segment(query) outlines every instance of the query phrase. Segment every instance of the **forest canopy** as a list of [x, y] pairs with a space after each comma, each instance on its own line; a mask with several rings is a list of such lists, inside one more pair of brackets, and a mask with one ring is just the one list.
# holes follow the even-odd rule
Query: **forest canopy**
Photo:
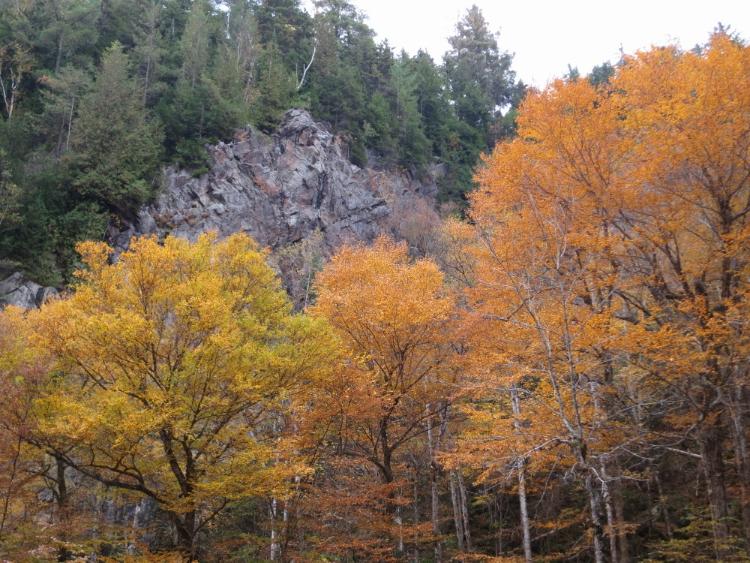
[[[43, 290], [38, 309], [0, 309], [0, 559], [15, 561], [590, 561], [595, 562], [750, 561], [750, 46], [722, 25], [694, 50], [659, 46], [597, 66], [585, 77], [575, 68], [542, 89], [528, 88], [514, 76], [513, 59], [475, 5], [463, 14], [440, 62], [425, 53], [396, 52], [367, 25], [366, 16], [347, 0], [316, 0], [306, 10], [299, 0], [0, 0], [0, 273], [17, 270], [60, 291]], [[440, 169], [438, 198], [401, 198], [370, 240], [325, 247], [321, 229], [273, 255], [246, 234], [136, 237], [115, 248], [103, 240], [159, 196], [164, 170], [174, 166], [198, 177], [210, 169], [207, 145], [230, 140], [243, 127], [270, 134], [290, 108], [304, 108], [331, 129], [347, 170], [370, 165], [419, 180]]]
[[514, 131], [513, 113], [525, 90], [511, 68], [512, 57], [499, 48], [496, 36], [475, 6], [460, 21], [443, 63], [422, 51], [413, 56], [396, 52], [386, 41], [378, 42], [364, 15], [346, 0], [316, 0], [310, 14], [298, 0], [235, 0], [219, 3], [203, 0], [21, 0], [0, 2], [0, 82], [3, 94], [0, 129], [0, 256], [12, 267], [20, 267], [41, 283], [57, 285], [67, 282], [76, 266], [75, 242], [103, 238], [108, 225], [128, 220], [159, 191], [163, 165], [177, 165], [197, 175], [209, 170], [205, 144], [230, 139], [236, 129], [250, 125], [270, 133], [288, 108], [304, 107], [342, 136], [353, 164], [398, 168], [420, 177], [437, 164], [444, 166], [439, 198], [463, 207], [479, 155]]

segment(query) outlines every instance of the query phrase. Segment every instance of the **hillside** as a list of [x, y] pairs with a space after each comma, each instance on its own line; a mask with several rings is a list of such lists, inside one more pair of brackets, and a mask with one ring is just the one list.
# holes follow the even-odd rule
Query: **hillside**
[[330, 562], [748, 562], [750, 554], [750, 45], [722, 24], [693, 50], [667, 45], [627, 54], [582, 76], [574, 69], [540, 89], [524, 88], [476, 5], [464, 11], [442, 60], [394, 53], [347, 0], [318, 0], [305, 10], [298, 0], [17, 0], [0, 3], [0, 549], [0, 561]]
[[378, 43], [363, 14], [347, 1], [320, 1], [311, 15], [295, 0], [212, 2], [204, 0], [79, 0], [67, 2], [41, 0], [0, 4], [0, 81], [4, 93], [0, 129], [0, 257], [9, 268], [20, 269], [42, 284], [62, 285], [69, 282], [76, 265], [75, 242], [88, 239], [104, 239], [109, 223], [131, 222], [142, 205], [151, 203], [160, 193], [163, 168], [176, 168], [198, 176], [209, 170], [208, 145], [231, 142], [236, 131], [250, 126], [271, 135], [291, 108], [306, 108], [315, 119], [325, 122], [340, 141], [341, 151], [353, 165], [364, 168], [369, 162], [419, 178], [438, 165], [442, 170], [436, 197], [442, 202], [465, 208], [465, 194], [473, 188], [472, 175], [480, 154], [513, 133], [515, 109], [525, 90], [511, 69], [511, 56], [502, 51], [478, 8], [468, 11], [443, 62], [435, 62], [428, 54], [395, 53], [385, 40]]

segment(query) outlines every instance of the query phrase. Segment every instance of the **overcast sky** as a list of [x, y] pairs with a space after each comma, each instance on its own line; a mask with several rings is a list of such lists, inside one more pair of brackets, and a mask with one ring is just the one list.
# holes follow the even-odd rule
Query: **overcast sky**
[[541, 86], [566, 72], [568, 64], [578, 67], [582, 74], [588, 73], [593, 66], [607, 60], [614, 62], [619, 59], [620, 46], [627, 53], [657, 45], [676, 43], [688, 49], [707, 40], [709, 34], [718, 22], [729, 25], [746, 39], [750, 39], [750, 0], [622, 0], [618, 2], [588, 0], [398, 0], [350, 0], [368, 15], [368, 23], [378, 34], [379, 39], [387, 38], [396, 49], [405, 48], [411, 55], [421, 48], [428, 51], [436, 61], [441, 61], [443, 53], [448, 49], [447, 37], [453, 34], [456, 23], [472, 3], [479, 6], [493, 31], [500, 31], [499, 47], [515, 54], [513, 67], [526, 83]]

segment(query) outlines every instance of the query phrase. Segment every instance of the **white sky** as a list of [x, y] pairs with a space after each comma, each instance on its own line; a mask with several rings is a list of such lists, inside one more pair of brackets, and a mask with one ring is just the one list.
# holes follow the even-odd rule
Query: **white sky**
[[367, 15], [369, 24], [378, 34], [378, 40], [387, 38], [393, 47], [414, 54], [420, 48], [427, 50], [438, 63], [448, 48], [447, 37], [454, 33], [455, 25], [472, 3], [480, 7], [492, 31], [500, 31], [498, 42], [501, 49], [515, 54], [513, 67], [524, 82], [541, 87], [551, 80], [564, 74], [569, 63], [585, 75], [594, 66], [608, 60], [615, 63], [619, 58], [620, 46], [627, 54], [656, 45], [676, 43], [687, 49], [706, 41], [710, 32], [718, 22], [728, 25], [745, 39], [750, 41], [750, 0], [621, 0], [617, 2], [601, 0], [411, 0], [350, 0]]

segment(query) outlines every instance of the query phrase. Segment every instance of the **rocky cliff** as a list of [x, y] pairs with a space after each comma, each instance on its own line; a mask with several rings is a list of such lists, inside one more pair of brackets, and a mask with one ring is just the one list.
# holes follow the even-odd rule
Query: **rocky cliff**
[[[213, 230], [224, 236], [240, 231], [248, 233], [273, 251], [272, 260], [278, 268], [290, 293], [299, 306], [306, 302], [314, 272], [337, 247], [346, 242], [370, 241], [383, 231], [410, 239], [409, 232], [425, 233], [423, 225], [414, 226], [414, 221], [434, 222], [435, 178], [440, 170], [434, 170], [424, 179], [415, 179], [408, 172], [374, 167], [361, 168], [349, 162], [346, 143], [304, 110], [289, 110], [276, 132], [268, 136], [252, 128], [238, 131], [233, 141], [209, 147], [210, 171], [199, 177], [175, 168], [165, 169], [163, 188], [155, 201], [141, 210], [134, 222], [110, 226], [108, 237], [117, 250], [126, 249], [132, 236], [152, 234], [162, 237], [169, 234], [195, 239], [200, 233]], [[11, 304], [28, 308], [37, 306], [57, 291], [36, 284], [18, 273], [0, 271], [0, 307]]]
[[251, 235], [263, 245], [277, 250], [299, 242], [315, 231], [320, 231], [324, 253], [328, 253], [344, 242], [358, 240], [369, 241], [382, 232], [397, 207], [421, 198], [433, 200], [436, 190], [434, 181], [417, 181], [405, 172], [356, 167], [348, 160], [346, 144], [303, 110], [296, 109], [287, 112], [278, 130], [273, 135], [265, 135], [254, 129], [240, 130], [232, 142], [218, 144], [209, 148], [211, 170], [200, 177], [192, 177], [188, 172], [172, 169], [165, 171], [165, 187], [155, 202], [141, 211], [135, 222], [111, 233], [111, 238], [116, 247], [125, 248], [133, 234], [173, 234], [193, 239], [202, 232], [215, 229], [221, 236], [241, 231]]

